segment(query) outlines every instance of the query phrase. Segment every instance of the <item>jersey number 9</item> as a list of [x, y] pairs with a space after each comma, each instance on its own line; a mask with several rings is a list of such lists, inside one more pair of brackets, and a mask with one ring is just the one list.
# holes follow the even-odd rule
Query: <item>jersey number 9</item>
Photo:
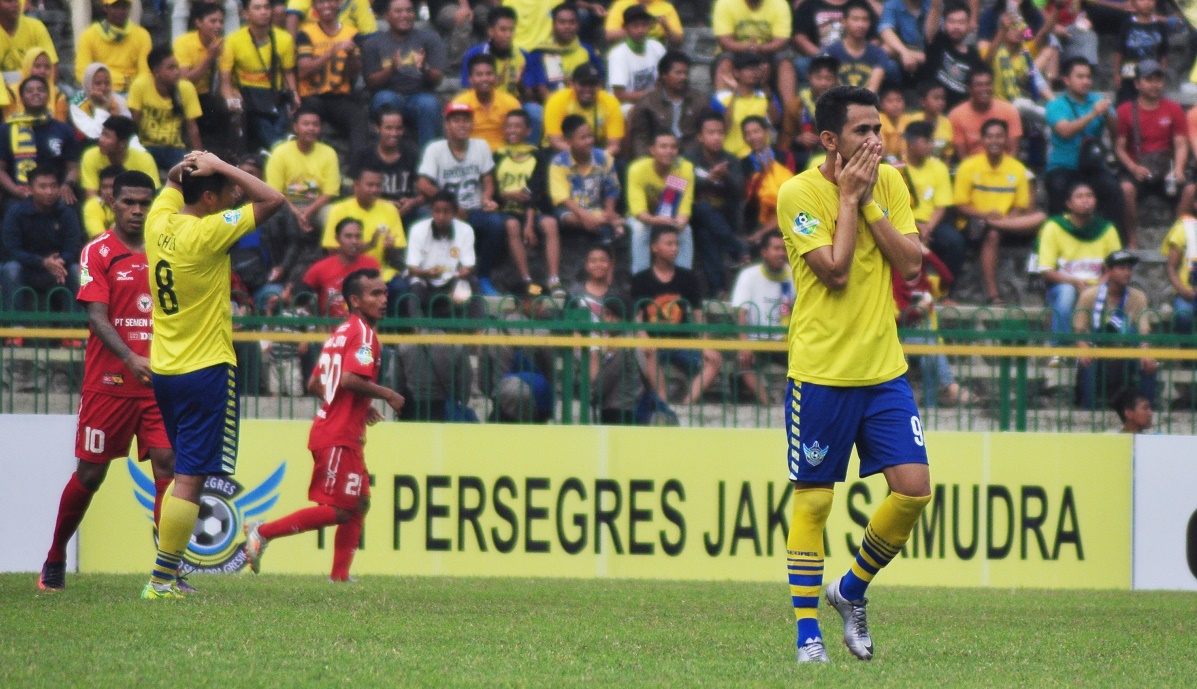
[[177, 295], [174, 290], [173, 272], [169, 263], [161, 259], [156, 265], [154, 269], [158, 303], [164, 314], [171, 315], [178, 312], [179, 306]]

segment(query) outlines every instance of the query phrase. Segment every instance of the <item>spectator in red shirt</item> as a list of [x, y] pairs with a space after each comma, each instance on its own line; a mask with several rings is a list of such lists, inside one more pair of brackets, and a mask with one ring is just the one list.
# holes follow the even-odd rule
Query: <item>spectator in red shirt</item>
[[338, 247], [335, 253], [313, 264], [305, 274], [303, 280], [304, 285], [317, 295], [318, 314], [338, 318], [345, 318], [348, 314], [345, 300], [341, 292], [343, 282], [346, 276], [358, 270], [367, 269], [380, 270], [379, 262], [373, 257], [363, 254], [365, 246], [362, 240], [363, 229], [361, 221], [353, 218], [345, 218], [336, 225], [335, 231]]
[[1117, 109], [1117, 129], [1116, 154], [1123, 168], [1121, 184], [1125, 205], [1123, 242], [1129, 248], [1137, 248], [1137, 199], [1145, 193], [1160, 193], [1171, 199], [1179, 196], [1177, 216], [1192, 207], [1197, 186], [1185, 179], [1185, 171], [1188, 155], [1187, 127], [1184, 111], [1178, 103], [1161, 97], [1165, 87], [1165, 71], [1158, 61], [1148, 59], [1137, 64], [1135, 84], [1138, 94], [1136, 99], [1122, 104]]

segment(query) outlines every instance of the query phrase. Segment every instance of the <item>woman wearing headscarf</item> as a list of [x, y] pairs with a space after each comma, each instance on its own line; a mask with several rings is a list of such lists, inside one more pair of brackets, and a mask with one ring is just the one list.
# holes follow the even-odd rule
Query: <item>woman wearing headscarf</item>
[[82, 88], [71, 98], [70, 111], [70, 121], [87, 140], [99, 139], [104, 121], [111, 115], [122, 115], [131, 118], [131, 113], [124, 98], [112, 90], [111, 72], [104, 63], [95, 62], [86, 67], [82, 81]]
[[[53, 79], [53, 64], [49, 54], [43, 47], [32, 47], [25, 54], [22, 65], [20, 82], [32, 75], [39, 76], [46, 80], [49, 87], [48, 109], [51, 117], [62, 122], [69, 122], [69, 104], [67, 98], [56, 86]], [[24, 113], [19, 99], [8, 86], [10, 103], [3, 108], [3, 114], [6, 120], [14, 115]]]

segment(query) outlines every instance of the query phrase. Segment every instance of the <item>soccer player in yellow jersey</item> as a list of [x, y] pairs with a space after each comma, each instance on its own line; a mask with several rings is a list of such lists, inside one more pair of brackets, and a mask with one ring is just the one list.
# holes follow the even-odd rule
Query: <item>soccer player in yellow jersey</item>
[[824, 565], [823, 530], [832, 505], [834, 483], [844, 481], [853, 444], [858, 448], [861, 477], [883, 472], [891, 492], [872, 515], [852, 569], [826, 586], [826, 599], [844, 619], [844, 640], [854, 657], [871, 660], [874, 646], [867, 625], [864, 592], [876, 573], [901, 551], [931, 494], [924, 434], [913, 394], [903, 375], [907, 368], [893, 318], [892, 270], [909, 280], [920, 272], [922, 251], [906, 185], [900, 173], [882, 161], [877, 95], [865, 88], [838, 86], [827, 91], [816, 103], [815, 124], [827, 161], [787, 181], [779, 190], [778, 220], [784, 234], [797, 297], [790, 320], [788, 382], [786, 400], [789, 477], [794, 485], [794, 507], [787, 547], [787, 569], [797, 621], [797, 657], [799, 662], [829, 662], [818, 623], [817, 610]]
[[[153, 306], [154, 335], [150, 359], [154, 392], [179, 463], [172, 489], [164, 502], [159, 523], [159, 547], [150, 580], [140, 597], [152, 600], [180, 597], [172, 585], [198, 515], [200, 493], [208, 475], [232, 475], [235, 468], [238, 428], [238, 405], [230, 300], [230, 247], [267, 220], [285, 203], [283, 195], [263, 181], [209, 153], [192, 152], [168, 173], [168, 182], [151, 207], [144, 224]], [[249, 203], [233, 210], [236, 186], [242, 190]]]

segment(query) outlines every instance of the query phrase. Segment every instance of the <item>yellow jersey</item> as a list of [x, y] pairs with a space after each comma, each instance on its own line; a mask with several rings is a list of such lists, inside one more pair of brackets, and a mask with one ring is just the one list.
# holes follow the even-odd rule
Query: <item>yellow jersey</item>
[[285, 194], [291, 202], [302, 206], [309, 204], [322, 194], [334, 197], [340, 196], [341, 180], [340, 169], [336, 151], [326, 144], [316, 142], [311, 153], [303, 154], [295, 140], [291, 139], [278, 144], [272, 151], [267, 161], [263, 179], [271, 186]]
[[146, 73], [134, 79], [129, 91], [128, 106], [131, 111], [139, 113], [138, 134], [142, 145], [176, 148], [181, 149], [185, 147], [182, 135], [184, 121], [198, 119], [203, 114], [195, 86], [185, 79], [179, 79], [177, 89], [182, 112], [176, 112], [176, 106], [170, 97], [161, 95], [155, 86], [152, 74]]
[[[933, 155], [941, 160], [948, 162], [954, 155], [954, 128], [946, 116], [940, 114], [934, 126], [932, 142], [934, 147]], [[900, 133], [904, 134], [909, 123], [917, 121], [925, 121], [925, 115], [922, 111], [910, 114], [904, 115], [899, 122], [898, 128]], [[904, 137], [901, 142], [902, 155], [905, 154], [906, 147]]]
[[231, 338], [232, 328], [229, 249], [243, 236], [253, 231], [256, 224], [251, 204], [201, 218], [179, 213], [185, 204], [180, 189], [167, 186], [155, 199], [145, 220], [145, 243], [150, 275], [153, 309], [154, 336], [151, 347], [151, 370], [159, 375], [180, 375], [221, 364], [237, 364]]
[[1063, 225], [1071, 220], [1068, 216], [1052, 217], [1043, 225], [1038, 238], [1038, 271], [1058, 270], [1070, 277], [1080, 279], [1091, 285], [1097, 284], [1101, 276], [1105, 257], [1123, 247], [1114, 224], [1103, 219], [1104, 227], [1099, 235], [1091, 241], [1083, 241], [1067, 231]]
[[[493, 172], [495, 179], [497, 196], [496, 200], [500, 203], [502, 212], [519, 216], [521, 222], [529, 204], [534, 206], [536, 196], [544, 190], [532, 190], [538, 163], [536, 147], [528, 144], [518, 144], [514, 145], [503, 145], [495, 149], [496, 166]], [[526, 190], [532, 193], [534, 198], [530, 203], [524, 203], [502, 199], [502, 194], [522, 191]]]
[[716, 0], [712, 13], [712, 29], [715, 36], [731, 36], [735, 41], [752, 42], [761, 46], [777, 38], [791, 38], [792, 11], [789, 3], [784, 0], [763, 0], [757, 9], [751, 8], [745, 0]]
[[[679, 14], [673, 4], [664, 0], [651, 0], [644, 8], [655, 19], [660, 19], [674, 34], [683, 32]], [[616, 0], [608, 7], [604, 28], [608, 31], [622, 29], [624, 21], [624, 12], [631, 6], [635, 4], [644, 4], [639, 0]], [[648, 36], [664, 43], [667, 38], [667, 34], [660, 22], [654, 22], [651, 26]]]
[[906, 161], [905, 169], [912, 185], [915, 204], [913, 213], [916, 222], [927, 222], [937, 208], [945, 208], [953, 206], [953, 188], [949, 171], [945, 163], [937, 158], [930, 157], [917, 167]]
[[[228, 72], [238, 88], [271, 88], [270, 74], [273, 59], [271, 45], [269, 40], [258, 46], [246, 25], [225, 37], [225, 44], [219, 63], [221, 72]], [[296, 57], [294, 41], [289, 33], [276, 27], [272, 27], [274, 50], [278, 57], [279, 65], [275, 71], [274, 88], [283, 88], [283, 74], [294, 69]]]
[[626, 124], [621, 108], [621, 104], [615, 96], [604, 90], [597, 91], [595, 104], [586, 108], [578, 102], [575, 91], [571, 86], [555, 92], [547, 99], [544, 109], [544, 145], [548, 146], [551, 136], [562, 136], [561, 125], [566, 116], [573, 114], [581, 115], [590, 124], [595, 136], [595, 148], [606, 148], [610, 142], [624, 137]]
[[473, 109], [473, 124], [472, 137], [485, 140], [493, 152], [505, 145], [504, 126], [507, 115], [514, 110], [522, 108], [520, 102], [512, 95], [496, 88], [489, 106], [483, 106], [473, 88], [461, 92], [451, 101], [455, 103], [465, 103]]
[[[645, 157], [632, 162], [628, 168], [626, 193], [628, 214], [634, 216], [644, 212], [654, 215], [661, 214], [663, 204], [667, 206], [665, 214], [670, 217], [691, 216], [695, 186], [695, 176], [693, 164], [688, 160], [680, 157], [664, 178], [656, 172], [653, 158]], [[672, 198], [665, 198], [667, 187]]]
[[115, 219], [114, 211], [98, 197], [93, 197], [83, 202], [82, 215], [85, 232], [89, 240], [93, 239], [106, 231], [113, 226]]
[[[298, 89], [300, 98], [318, 94], [349, 94], [353, 86], [346, 78], [345, 66], [350, 54], [343, 50], [338, 50], [331, 59], [326, 62], [322, 70], [298, 81]], [[296, 62], [302, 57], [319, 58], [331, 52], [333, 44], [354, 39], [358, 30], [348, 24], [342, 22], [336, 34], [328, 36], [316, 21], [309, 21], [301, 26], [296, 36]]]
[[1195, 238], [1197, 235], [1197, 219], [1190, 215], [1182, 215], [1175, 223], [1169, 231], [1165, 238], [1161, 249], [1163, 256], [1168, 257], [1173, 248], [1179, 251], [1181, 260], [1177, 268], [1178, 280], [1184, 285], [1189, 285], [1193, 261], [1189, 257], [1192, 252], [1188, 250], [1188, 244], [1189, 228], [1193, 230]]
[[727, 129], [723, 150], [739, 158], [743, 158], [751, 153], [751, 148], [743, 139], [741, 125], [748, 116], [756, 115], [768, 119], [769, 98], [764, 92], [759, 90], [748, 96], [740, 96], [731, 91], [720, 91], [714, 95], [711, 104], [713, 110], [726, 118], [727, 109], [731, 108], [730, 124]]
[[17, 27], [12, 35], [0, 27], [0, 71], [20, 71], [25, 54], [30, 48], [40, 47], [45, 50], [52, 64], [57, 64], [59, 59], [52, 40], [44, 23], [37, 19], [21, 13], [18, 18]]
[[[979, 153], [965, 159], [957, 169], [954, 187], [954, 202], [957, 207], [967, 205], [980, 212], [995, 211], [1003, 215], [1014, 209], [1028, 208], [1030, 203], [1029, 180], [1025, 166], [1015, 158], [1004, 154], [997, 167], [991, 166], [985, 153]], [[967, 218], [961, 216], [960, 220], [967, 222]]]
[[382, 268], [381, 275], [384, 282], [389, 282], [397, 272], [385, 259], [386, 247], [382, 237], [374, 238], [380, 233], [390, 233], [394, 240], [393, 247], [399, 249], [407, 246], [403, 223], [396, 207], [392, 203], [381, 199], [377, 200], [369, 210], [363, 209], [354, 196], [330, 205], [322, 237], [322, 246], [326, 249], [336, 249], [338, 245], [335, 232], [337, 224], [345, 218], [353, 218], [362, 222], [362, 240], [367, 245], [374, 241], [374, 246], [366, 249], [363, 253], [376, 259]]
[[[338, 16], [340, 22], [354, 27], [357, 33], [364, 36], [374, 33], [378, 30], [377, 19], [371, 7], [370, 0], [343, 0]], [[298, 15], [301, 24], [312, 17], [311, 12], [312, 0], [288, 0], [287, 5], [287, 13]]]
[[516, 12], [517, 18], [513, 40], [513, 46], [518, 49], [530, 51], [549, 41], [552, 33], [552, 22], [550, 14], [553, 5], [540, 0], [503, 0], [502, 5], [512, 8]]
[[[784, 236], [796, 294], [789, 326], [789, 377], [796, 381], [843, 387], [857, 387], [881, 384], [901, 375], [908, 369], [895, 326], [891, 265], [882, 254], [862, 214], [858, 212], [855, 250], [846, 288], [829, 291], [802, 257], [810, 251], [832, 244], [839, 210], [839, 187], [825, 179], [820, 169], [810, 169], [782, 184], [778, 199], [778, 220]], [[900, 172], [883, 163], [872, 195], [900, 234], [917, 234], [907, 186]]]
[[[192, 30], [178, 37], [172, 45], [172, 52], [181, 68], [189, 69], [202, 65], [207, 58], [207, 49], [202, 43], [198, 31]], [[198, 79], [192, 81], [199, 94], [206, 94], [211, 90], [212, 74], [219, 64], [219, 59]]]
[[[99, 176], [102, 170], [112, 164], [110, 158], [102, 153], [98, 146], [92, 146], [85, 150], [81, 156], [79, 168], [80, 180], [80, 186], [86, 191], [98, 191], [100, 186]], [[159, 171], [156, 163], [151, 155], [145, 150], [129, 148], [122, 166], [126, 170], [135, 170], [143, 172], [150, 177], [157, 189], [159, 185]]]
[[101, 62], [108, 66], [112, 81], [112, 90], [123, 94], [128, 91], [130, 83], [137, 75], [149, 73], [147, 59], [152, 46], [152, 40], [146, 28], [128, 22], [123, 29], [117, 29], [104, 22], [94, 22], [82, 33], [77, 42], [75, 59], [76, 81], [82, 83], [86, 67], [94, 62]]

